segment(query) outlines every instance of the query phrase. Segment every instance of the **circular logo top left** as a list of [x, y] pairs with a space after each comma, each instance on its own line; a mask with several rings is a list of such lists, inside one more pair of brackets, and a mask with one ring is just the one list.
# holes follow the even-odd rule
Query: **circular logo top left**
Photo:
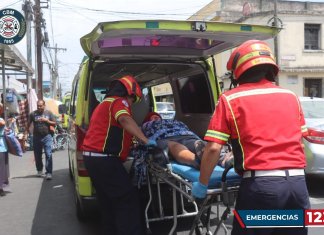
[[26, 32], [26, 22], [24, 16], [18, 11], [14, 9], [11, 9], [8, 8], [0, 10], [0, 43], [4, 44], [8, 44], [10, 45], [18, 43], [24, 36]]

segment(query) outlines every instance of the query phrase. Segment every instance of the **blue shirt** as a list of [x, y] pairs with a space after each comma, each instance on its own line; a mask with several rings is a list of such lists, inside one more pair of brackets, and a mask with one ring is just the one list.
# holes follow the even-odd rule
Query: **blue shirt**
[[[5, 140], [4, 133], [5, 125], [1, 127], [0, 128], [0, 152], [5, 152], [9, 151], [7, 149], [7, 145]], [[2, 117], [1, 119], [0, 117], [0, 121], [3, 121]]]
[[189, 130], [189, 128], [182, 122], [175, 120], [161, 119], [163, 120], [159, 120], [151, 121], [147, 122], [142, 125], [142, 130], [146, 137], [156, 140], [164, 139], [176, 136], [196, 136], [196, 134]]

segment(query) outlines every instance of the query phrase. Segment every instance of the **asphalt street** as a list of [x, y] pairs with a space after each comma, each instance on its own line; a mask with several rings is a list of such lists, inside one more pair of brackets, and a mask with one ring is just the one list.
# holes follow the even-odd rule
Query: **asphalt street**
[[[69, 177], [68, 170], [68, 163], [67, 150], [55, 152], [53, 158], [54, 165], [53, 180], [48, 181], [43, 178], [37, 177], [32, 152], [26, 152], [22, 158], [14, 156], [10, 156], [10, 188], [12, 192], [0, 198], [0, 235], [6, 235], [94, 235], [99, 234], [100, 225], [98, 216], [86, 223], [81, 223], [76, 219], [73, 195], [73, 184]], [[323, 177], [313, 177], [308, 179], [308, 185], [311, 197], [312, 208], [324, 209], [324, 202]], [[159, 235], [167, 234], [172, 226], [171, 220], [167, 222], [155, 222], [151, 224], [153, 234]], [[192, 221], [191, 217], [188, 219], [179, 219], [177, 230], [178, 235], [188, 234]], [[309, 234], [314, 235], [322, 235], [324, 231], [324, 227], [318, 228], [309, 228]], [[226, 222], [227, 226], [231, 228], [232, 214]], [[225, 234], [222, 229], [218, 234]], [[211, 223], [214, 227], [215, 222]]]

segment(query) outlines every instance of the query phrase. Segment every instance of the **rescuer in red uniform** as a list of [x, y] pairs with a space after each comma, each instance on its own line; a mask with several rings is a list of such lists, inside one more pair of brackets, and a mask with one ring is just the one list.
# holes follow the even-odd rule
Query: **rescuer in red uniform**
[[141, 220], [139, 201], [136, 189], [132, 185], [130, 178], [122, 163], [126, 160], [130, 150], [132, 136], [137, 137], [140, 142], [148, 146], [156, 146], [156, 142], [146, 138], [132, 117], [131, 105], [141, 99], [142, 93], [138, 84], [132, 76], [125, 76], [112, 82], [106, 98], [97, 106], [92, 115], [89, 127], [82, 146], [85, 164], [96, 191], [102, 213], [103, 229], [104, 234], [121, 235], [142, 235]]
[[[200, 198], [205, 197], [211, 173], [217, 163], [222, 146], [230, 139], [234, 155], [234, 166], [236, 171], [243, 176], [235, 208], [236, 210], [285, 209], [306, 209], [310, 207], [308, 191], [305, 183], [304, 169], [306, 165], [302, 142], [302, 137], [307, 134], [304, 117], [298, 98], [293, 92], [279, 87], [273, 84], [279, 70], [269, 46], [265, 42], [257, 40], [250, 40], [237, 47], [231, 55], [227, 64], [227, 69], [233, 73], [233, 79], [239, 86], [221, 95], [204, 138], [208, 143], [205, 149], [202, 159], [199, 182], [194, 182], [192, 192], [193, 196]], [[235, 217], [233, 224], [232, 234], [307, 234], [307, 228], [282, 228], [250, 229], [242, 228]]]

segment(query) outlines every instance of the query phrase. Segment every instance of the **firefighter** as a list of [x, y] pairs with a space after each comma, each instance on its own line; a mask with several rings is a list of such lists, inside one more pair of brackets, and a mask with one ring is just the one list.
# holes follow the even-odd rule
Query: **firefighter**
[[[245, 42], [233, 51], [227, 64], [227, 69], [233, 73], [233, 79], [239, 86], [222, 94], [217, 104], [204, 138], [208, 142], [202, 158], [199, 182], [193, 182], [192, 195], [197, 198], [205, 198], [211, 173], [217, 163], [222, 146], [231, 140], [234, 156], [234, 167], [237, 173], [243, 176], [235, 206], [235, 210], [306, 209], [310, 208], [309, 196], [305, 181], [304, 170], [306, 165], [302, 142], [302, 137], [308, 134], [299, 100], [293, 92], [281, 88], [273, 83], [279, 70], [269, 46], [265, 42], [257, 40], [250, 40]], [[232, 234], [307, 234], [307, 228], [268, 228], [264, 229], [242, 228], [234, 217]]]
[[132, 117], [131, 105], [139, 101], [142, 97], [142, 93], [139, 85], [132, 76], [125, 76], [117, 80], [113, 81], [106, 97], [96, 108], [93, 113], [90, 122], [82, 147], [85, 164], [96, 191], [102, 215], [103, 234], [142, 235], [140, 206], [139, 205], [139, 198], [136, 190], [133, 186], [129, 176], [122, 163], [126, 160], [130, 150], [132, 137], [135, 136], [143, 144], [149, 146], [156, 146], [156, 142], [146, 138]]

